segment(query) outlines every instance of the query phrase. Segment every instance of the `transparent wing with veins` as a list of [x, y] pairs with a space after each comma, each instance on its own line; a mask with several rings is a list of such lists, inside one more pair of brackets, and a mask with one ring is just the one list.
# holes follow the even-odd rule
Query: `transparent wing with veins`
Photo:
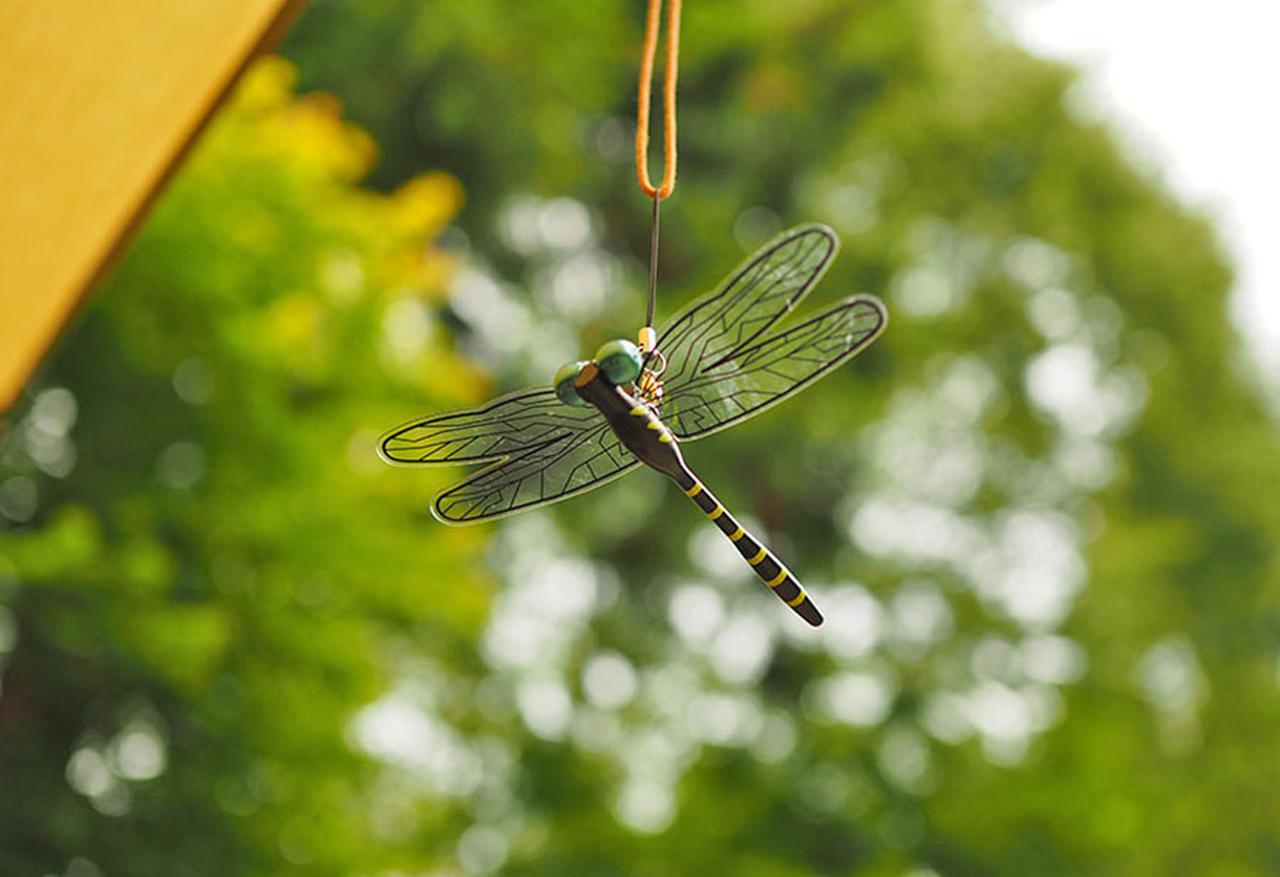
[[442, 413], [411, 421], [385, 433], [378, 443], [379, 454], [388, 462], [405, 465], [452, 465], [484, 463], [492, 464], [437, 495], [432, 506], [434, 515], [447, 524], [465, 524], [491, 520], [555, 502], [604, 484], [639, 464], [621, 444], [597, 409], [570, 407], [561, 402], [550, 387], [513, 392], [480, 407]]
[[[792, 327], [770, 332], [777, 323], [795, 308], [826, 271], [839, 246], [834, 233], [822, 225], [804, 225], [783, 233], [748, 258], [718, 289], [692, 302], [660, 331], [658, 347], [669, 363], [662, 377], [666, 390], [659, 413], [680, 439], [697, 439], [754, 415], [792, 395], [870, 345], [883, 330], [888, 318], [883, 305], [872, 296], [854, 296]], [[556, 502], [606, 483], [638, 465], [596, 409], [571, 407], [560, 402], [550, 387], [515, 392], [479, 407], [433, 415], [398, 426], [380, 438], [379, 453], [389, 462], [408, 465], [492, 464], [437, 495], [432, 512], [445, 523], [464, 524], [490, 520]]]
[[666, 390], [659, 413], [681, 440], [700, 438], [760, 413], [797, 392], [871, 345], [887, 325], [887, 310], [874, 296], [853, 296], [794, 326], [773, 332], [776, 325], [801, 302], [826, 271], [838, 249], [838, 239], [828, 227], [808, 224], [782, 233], [751, 256], [718, 289], [692, 302], [660, 330], [657, 348], [668, 361], [662, 379]]

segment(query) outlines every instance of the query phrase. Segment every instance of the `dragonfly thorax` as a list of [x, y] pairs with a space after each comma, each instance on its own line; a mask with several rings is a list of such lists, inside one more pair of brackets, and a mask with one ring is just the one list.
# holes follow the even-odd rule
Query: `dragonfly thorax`
[[643, 463], [672, 477], [684, 471], [684, 465], [675, 435], [662, 421], [655, 410], [641, 401], [626, 388], [612, 383], [595, 362], [586, 365], [572, 383], [573, 390], [585, 401], [601, 412], [613, 432], [624, 446]]

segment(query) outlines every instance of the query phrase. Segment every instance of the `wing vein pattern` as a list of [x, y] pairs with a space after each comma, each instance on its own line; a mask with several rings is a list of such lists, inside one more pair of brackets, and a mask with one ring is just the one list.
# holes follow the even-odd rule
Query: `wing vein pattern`
[[806, 224], [782, 233], [751, 256], [719, 289], [689, 304], [660, 331], [658, 346], [669, 363], [663, 377], [666, 393], [661, 410], [663, 419], [680, 439], [697, 439], [747, 419], [790, 396], [871, 345], [887, 325], [887, 310], [874, 296], [853, 296], [790, 328], [769, 335], [770, 330], [802, 301], [825, 273], [838, 249], [838, 239], [828, 227]]
[[[837, 237], [823, 225], [805, 225], [786, 231], [749, 257], [718, 289], [692, 302], [662, 327], [657, 345], [667, 360], [660, 416], [680, 439], [696, 439], [742, 421], [787, 398], [869, 346], [885, 328], [888, 314], [878, 298], [854, 295], [793, 326], [775, 332], [773, 327], [797, 306], [825, 273], [838, 249]], [[551, 503], [602, 485], [640, 464], [622, 445], [599, 410], [563, 405], [550, 387], [509, 393], [483, 406], [429, 416], [399, 426], [380, 438], [379, 453], [389, 462], [408, 465], [490, 464], [435, 497], [432, 512], [445, 523], [462, 524], [490, 520]]]
[[379, 452], [390, 462], [409, 465], [455, 465], [469, 463], [492, 464], [439, 493], [432, 504], [433, 513], [445, 523], [464, 524], [494, 519], [557, 501], [611, 481], [639, 463], [621, 444], [596, 409], [572, 408], [561, 403], [550, 388], [510, 393], [484, 406], [439, 414], [407, 423], [386, 433], [379, 442]]

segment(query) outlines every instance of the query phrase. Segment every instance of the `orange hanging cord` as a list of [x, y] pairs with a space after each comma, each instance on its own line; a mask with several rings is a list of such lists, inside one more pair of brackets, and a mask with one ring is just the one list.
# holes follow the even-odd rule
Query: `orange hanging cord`
[[667, 0], [667, 19], [666, 54], [664, 76], [664, 168], [662, 182], [656, 189], [650, 180], [648, 168], [649, 125], [653, 71], [659, 31], [661, 0], [648, 0], [642, 60], [639, 79], [636, 136], [635, 143], [637, 179], [640, 187], [646, 196], [660, 201], [669, 198], [675, 187], [677, 157], [676, 144], [676, 98], [679, 46], [680, 0]]
[[662, 183], [655, 189], [650, 179], [648, 169], [649, 128], [653, 71], [660, 24], [661, 0], [649, 0], [646, 17], [643, 49], [637, 96], [637, 119], [635, 143], [636, 172], [639, 188], [653, 201], [652, 216], [649, 291], [645, 325], [638, 334], [639, 348], [648, 354], [655, 352], [656, 332], [653, 326], [655, 313], [659, 235], [659, 204], [674, 192], [677, 162], [676, 137], [676, 96], [678, 65], [681, 0], [667, 0], [667, 39], [664, 78], [664, 165]]

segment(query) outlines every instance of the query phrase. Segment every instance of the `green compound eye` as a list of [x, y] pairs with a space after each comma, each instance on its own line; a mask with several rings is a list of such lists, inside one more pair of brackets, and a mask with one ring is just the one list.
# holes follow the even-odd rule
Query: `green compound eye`
[[636, 344], [624, 339], [618, 339], [604, 343], [596, 353], [595, 360], [601, 370], [614, 385], [628, 384], [636, 380], [642, 374], [643, 356]]
[[558, 369], [553, 378], [553, 384], [556, 395], [564, 403], [571, 406], [586, 407], [590, 404], [579, 396], [574, 387], [574, 381], [588, 362], [584, 361], [578, 361], [565, 364]]

